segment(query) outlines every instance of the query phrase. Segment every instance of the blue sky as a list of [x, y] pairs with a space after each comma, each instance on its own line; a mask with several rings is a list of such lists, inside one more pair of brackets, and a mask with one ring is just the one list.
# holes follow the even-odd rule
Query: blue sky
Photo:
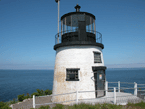
[[[53, 0], [0, 0], [0, 69], [54, 69], [55, 59], [55, 52], [53, 49], [55, 42], [55, 36], [57, 32], [57, 3]], [[145, 67], [145, 0], [60, 0], [60, 16], [69, 12], [73, 12], [75, 11], [74, 7], [78, 2], [81, 7], [80, 10], [94, 14], [96, 17], [96, 30], [102, 33], [103, 42], [104, 46], [103, 53], [105, 65], [109, 68], [132, 67]]]

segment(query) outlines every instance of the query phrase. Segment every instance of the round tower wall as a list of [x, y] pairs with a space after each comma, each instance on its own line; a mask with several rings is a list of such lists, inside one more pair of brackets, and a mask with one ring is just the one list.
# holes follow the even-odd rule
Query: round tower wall
[[[59, 94], [75, 92], [78, 90], [79, 91], [93, 91], [95, 90], [94, 75], [93, 71], [92, 70], [92, 66], [104, 66], [103, 54], [102, 53], [102, 48], [94, 46], [67, 46], [65, 47], [60, 47], [56, 49], [56, 53], [55, 66], [54, 72], [53, 89], [53, 94]], [[79, 69], [78, 72], [78, 81], [67, 81], [66, 78], [67, 73], [66, 69], [74, 69], [72, 68], [77, 69], [75, 68]], [[58, 102], [62, 101], [75, 100], [76, 98], [76, 93], [71, 94], [65, 95], [54, 96], [52, 99], [53, 102]], [[95, 92], [86, 92], [84, 93], [79, 93], [78, 95], [78, 99], [96, 98], [95, 93]], [[101, 54], [101, 63], [94, 63], [94, 52], [100, 52]]]

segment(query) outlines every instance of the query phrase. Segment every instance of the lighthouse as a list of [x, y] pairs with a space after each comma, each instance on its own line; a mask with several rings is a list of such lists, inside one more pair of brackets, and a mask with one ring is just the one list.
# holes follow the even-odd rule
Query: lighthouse
[[[76, 93], [72, 93], [70, 92], [83, 91], [89, 91], [85, 93], [78, 93], [78, 99], [83, 99], [96, 98], [105, 96], [105, 83], [106, 79], [105, 74], [106, 66], [104, 66], [104, 63], [102, 50], [104, 49], [104, 45], [102, 43], [102, 35], [101, 33], [96, 31], [95, 18], [96, 17], [92, 14], [87, 12], [81, 12], [80, 9], [82, 7], [77, 4], [75, 7], [75, 12], [70, 12], [61, 16], [61, 31], [56, 34], [55, 37], [55, 41], [54, 50], [56, 51], [55, 66], [54, 70], [53, 89], [52, 94], [55, 95], [67, 93], [71, 93], [72, 94], [61, 95], [52, 97], [52, 102], [58, 102], [71, 100], [75, 100], [76, 98]], [[101, 91], [95, 91], [96, 90], [103, 90]], [[94, 91], [95, 92], [88, 92], [90, 91]], [[59, 0], [55, 1], [59, 2]]]

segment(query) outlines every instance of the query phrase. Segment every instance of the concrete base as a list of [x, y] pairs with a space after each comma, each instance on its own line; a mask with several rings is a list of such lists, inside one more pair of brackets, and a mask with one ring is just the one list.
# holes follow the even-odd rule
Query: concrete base
[[[121, 92], [116, 92], [116, 104], [119, 105], [126, 105], [128, 102], [133, 103], [137, 103], [142, 101], [142, 99], [138, 97], [133, 95], [133, 94]], [[99, 103], [100, 104], [105, 103], [114, 104], [114, 93], [112, 92], [108, 92], [108, 95], [106, 96], [94, 99], [86, 100], [88, 99], [84, 100], [86, 99], [81, 99], [79, 100], [79, 104], [82, 103], [92, 104], [96, 104]], [[72, 104], [74, 104], [73, 102]]]

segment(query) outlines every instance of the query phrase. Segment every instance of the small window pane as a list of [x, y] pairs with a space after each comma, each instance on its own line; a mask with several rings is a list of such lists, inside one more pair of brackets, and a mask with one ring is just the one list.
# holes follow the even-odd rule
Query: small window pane
[[66, 80], [69, 81], [78, 81], [79, 80], [78, 77], [78, 70], [80, 69], [66, 69]]
[[94, 53], [94, 63], [101, 63], [101, 54], [99, 53]]

